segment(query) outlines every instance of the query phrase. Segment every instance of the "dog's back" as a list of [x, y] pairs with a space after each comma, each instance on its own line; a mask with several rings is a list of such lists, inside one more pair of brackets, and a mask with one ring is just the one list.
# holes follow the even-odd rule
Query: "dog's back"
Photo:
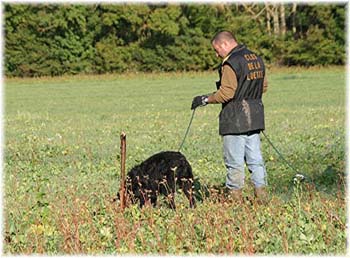
[[141, 166], [144, 171], [147, 171], [148, 176], [154, 176], [155, 179], [160, 179], [158, 178], [161, 174], [162, 176], [170, 174], [171, 171], [176, 172], [176, 176], [183, 178], [193, 178], [192, 170], [191, 166], [183, 154], [179, 152], [171, 151], [165, 151], [156, 154], [148, 158], [148, 159], [141, 163]]
[[189, 163], [186, 159], [184, 155], [179, 152], [167, 151], [155, 154], [138, 165], [131, 169], [128, 175], [129, 184], [128, 187], [132, 192], [135, 198], [140, 200], [141, 207], [148, 199], [155, 205], [158, 193], [169, 197], [171, 207], [175, 209], [174, 197], [176, 186], [175, 188], [176, 182], [184, 192], [190, 202], [190, 206], [193, 207], [194, 203], [194, 199], [192, 195], [192, 188], [193, 178], [192, 169]]

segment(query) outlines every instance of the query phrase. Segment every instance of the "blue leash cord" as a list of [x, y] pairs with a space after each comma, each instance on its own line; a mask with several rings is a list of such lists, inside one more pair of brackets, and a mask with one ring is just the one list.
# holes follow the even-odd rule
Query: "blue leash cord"
[[196, 109], [193, 109], [192, 115], [188, 126], [184, 137], [180, 146], [178, 149], [178, 151], [179, 153], [182, 148], [184, 143], [187, 136], [193, 120], [195, 112]]
[[[294, 180], [305, 181], [303, 180], [307, 179], [307, 181], [311, 182], [306, 176], [302, 174], [288, 162], [280, 152], [274, 145], [270, 139], [267, 136], [263, 130], [262, 133], [265, 137], [268, 142], [280, 157], [296, 174], [293, 179]], [[195, 112], [196, 109], [193, 109], [191, 117], [183, 139], [179, 148], [178, 147], [178, 151], [179, 153], [183, 146], [189, 132], [190, 127], [191, 127]]]
[[[265, 137], [268, 142], [280, 157], [293, 171], [297, 173], [296, 176], [301, 176], [304, 180], [305, 176], [302, 174], [287, 161], [284, 157], [274, 145], [271, 141], [267, 136], [263, 130], [262, 133]], [[191, 127], [195, 112], [196, 109], [193, 109], [191, 117], [187, 128], [183, 139], [179, 148], [178, 147], [178, 151], [179, 153], [183, 146], [189, 132], [190, 128]]]
[[263, 130], [262, 133], [265, 137], [268, 142], [273, 148], [279, 156], [285, 163], [286, 164], [295, 172], [298, 173], [295, 175], [299, 175], [305, 177], [304, 175], [303, 175], [287, 161], [284, 157], [279, 151], [273, 144], [269, 138], [267, 136]]

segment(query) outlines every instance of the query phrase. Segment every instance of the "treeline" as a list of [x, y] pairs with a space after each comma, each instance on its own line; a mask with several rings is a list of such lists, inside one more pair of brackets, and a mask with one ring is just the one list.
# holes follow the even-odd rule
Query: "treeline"
[[244, 43], [263, 57], [267, 63], [287, 66], [296, 65], [308, 66], [317, 65], [340, 65], [345, 63], [345, 5], [321, 4], [323, 5], [293, 3], [287, 4], [267, 3], [249, 4], [129, 4], [122, 4], [4, 4], [5, 24], [5, 64], [4, 71], [6, 76], [36, 76], [87, 73], [100, 73], [134, 71], [199, 71], [215, 69], [219, 62], [210, 44], [210, 40], [217, 31], [225, 29], [233, 32], [240, 43]]

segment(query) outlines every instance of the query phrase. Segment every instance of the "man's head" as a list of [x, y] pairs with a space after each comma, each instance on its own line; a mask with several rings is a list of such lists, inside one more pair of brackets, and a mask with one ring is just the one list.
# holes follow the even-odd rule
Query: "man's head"
[[238, 45], [235, 38], [231, 32], [227, 31], [220, 31], [222, 32], [218, 32], [213, 38], [212, 41], [212, 45], [216, 52], [216, 54], [217, 56], [222, 58], [223, 59], [230, 53], [232, 49]]

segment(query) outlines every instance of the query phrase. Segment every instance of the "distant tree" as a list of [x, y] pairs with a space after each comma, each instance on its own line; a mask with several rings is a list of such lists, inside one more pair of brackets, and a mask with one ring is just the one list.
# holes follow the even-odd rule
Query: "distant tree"
[[220, 61], [215, 56], [209, 41], [218, 30], [230, 30], [235, 34], [239, 42], [247, 45], [261, 55], [267, 63], [283, 65], [314, 65], [345, 64], [345, 5], [325, 4], [278, 3], [206, 4], [101, 4], [13, 4], [6, 3], [4, 7], [5, 21], [5, 76], [39, 76], [48, 75], [53, 76], [65, 74], [121, 72], [128, 71], [198, 71], [215, 69]]

